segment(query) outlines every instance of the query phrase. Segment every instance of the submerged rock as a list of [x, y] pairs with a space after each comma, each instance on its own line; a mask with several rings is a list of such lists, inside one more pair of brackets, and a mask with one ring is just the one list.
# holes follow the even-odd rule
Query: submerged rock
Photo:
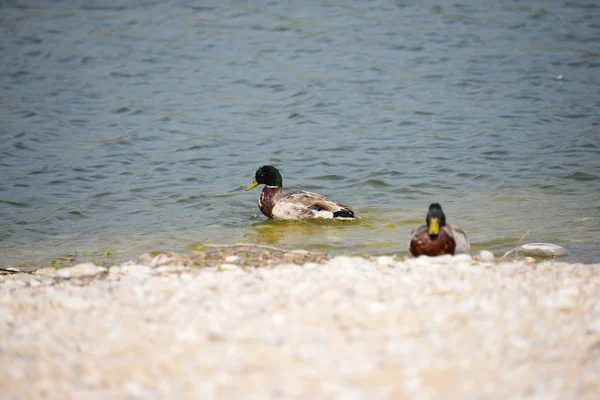
[[555, 257], [565, 256], [568, 252], [565, 248], [554, 244], [548, 243], [529, 243], [520, 245], [505, 254], [504, 257], [513, 256], [527, 256], [536, 258]]
[[539, 255], [540, 256], [550, 256], [554, 257], [567, 255], [568, 251], [566, 249], [560, 246], [548, 243], [530, 243], [517, 247], [519, 251], [531, 256]]

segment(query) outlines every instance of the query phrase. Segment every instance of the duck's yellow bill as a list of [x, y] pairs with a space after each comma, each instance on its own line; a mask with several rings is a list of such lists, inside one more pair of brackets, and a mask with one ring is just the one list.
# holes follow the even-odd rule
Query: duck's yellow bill
[[251, 184], [247, 186], [246, 191], [250, 190], [259, 185], [259, 184], [256, 180], [256, 178]]
[[429, 235], [438, 235], [440, 231], [440, 227], [439, 220], [437, 217], [434, 217], [430, 219], [428, 234], [429, 232]]

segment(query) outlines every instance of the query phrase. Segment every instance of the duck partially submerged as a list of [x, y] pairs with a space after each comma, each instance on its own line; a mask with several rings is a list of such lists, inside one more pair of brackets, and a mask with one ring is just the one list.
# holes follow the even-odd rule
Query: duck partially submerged
[[274, 166], [266, 165], [261, 167], [256, 171], [255, 180], [245, 189], [247, 191], [259, 185], [264, 184], [265, 186], [258, 201], [259, 208], [262, 213], [269, 218], [294, 220], [292, 219], [321, 218], [343, 220], [352, 220], [360, 218], [348, 207], [331, 201], [315, 193], [301, 190], [297, 190], [284, 194], [282, 190], [282, 178], [280, 173]]
[[426, 217], [426, 224], [419, 227], [413, 232], [409, 247], [410, 253], [415, 257], [420, 255], [435, 256], [446, 254], [464, 253], [468, 252], [470, 245], [465, 232], [458, 226], [446, 223], [446, 218], [440, 204], [434, 203], [429, 206], [429, 210]]

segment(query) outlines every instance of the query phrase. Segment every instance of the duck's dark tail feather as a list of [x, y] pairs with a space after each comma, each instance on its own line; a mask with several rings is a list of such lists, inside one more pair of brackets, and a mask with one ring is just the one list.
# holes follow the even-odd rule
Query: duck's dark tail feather
[[333, 218], [356, 218], [356, 216], [353, 211], [349, 210], [340, 210], [333, 213]]

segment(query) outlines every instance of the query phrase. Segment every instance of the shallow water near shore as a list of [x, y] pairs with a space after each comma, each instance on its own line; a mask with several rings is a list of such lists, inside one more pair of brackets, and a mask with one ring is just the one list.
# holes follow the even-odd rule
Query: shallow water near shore
[[[93, 5], [75, 0], [68, 3], [3, 4], [0, 19], [4, 34], [0, 57], [0, 265], [45, 265], [59, 257], [99, 257], [108, 248], [120, 259], [158, 250], [189, 251], [208, 243], [248, 242], [342, 254], [405, 254], [410, 230], [423, 222], [429, 202], [441, 202], [450, 222], [460, 225], [469, 235], [473, 250], [488, 249], [499, 255], [513, 248], [529, 229], [528, 241], [556, 243], [569, 249], [565, 261], [600, 261], [600, 115], [600, 7], [596, 2], [488, 4], [465, 0], [446, 5], [423, 2], [351, 2], [340, 5], [287, 2], [246, 2], [197, 6], [183, 1]], [[267, 221], [256, 208], [260, 189], [243, 191], [262, 164], [275, 164], [282, 172], [285, 189], [307, 189], [354, 207], [363, 219], [355, 222], [311, 221]]]

